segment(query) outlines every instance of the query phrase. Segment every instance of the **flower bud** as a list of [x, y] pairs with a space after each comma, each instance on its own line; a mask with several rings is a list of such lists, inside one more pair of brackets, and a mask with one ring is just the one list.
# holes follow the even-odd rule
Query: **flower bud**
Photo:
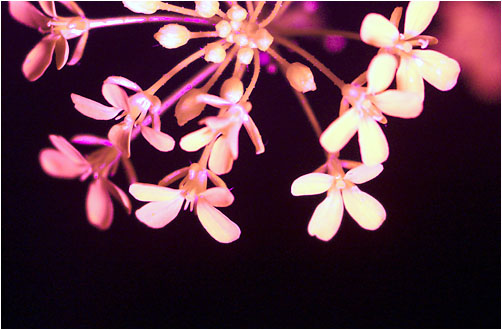
[[122, 1], [125, 7], [132, 11], [136, 13], [148, 14], [152, 14], [156, 12], [159, 8], [159, 5], [163, 2], [159, 1]]
[[303, 93], [316, 90], [316, 85], [314, 81], [313, 75], [310, 69], [306, 66], [300, 63], [296, 62], [289, 65], [287, 69], [286, 76], [292, 87], [296, 90]]
[[208, 62], [220, 63], [224, 61], [226, 54], [225, 50], [220, 43], [213, 43], [212, 44], [208, 44], [205, 48], [205, 60]]
[[209, 18], [212, 17], [218, 12], [219, 8], [219, 2], [217, 1], [196, 1], [196, 12], [201, 16], [205, 18]]
[[185, 27], [181, 25], [175, 24], [168, 24], [161, 28], [158, 32], [154, 34], [154, 38], [164, 47], [170, 49], [176, 48], [182, 46], [186, 44], [190, 38], [190, 31]]
[[189, 91], [184, 95], [180, 99], [177, 104], [175, 108], [175, 116], [177, 119], [178, 126], [182, 126], [192, 119], [200, 115], [204, 108], [206, 104], [198, 101], [197, 97], [201, 94], [204, 94], [203, 90], [194, 88]]
[[237, 57], [240, 62], [246, 65], [248, 65], [251, 63], [253, 56], [253, 51], [251, 48], [247, 47], [242, 47], [244, 48], [240, 48], [237, 54]]
[[265, 29], [262, 28], [257, 31], [253, 37], [258, 49], [262, 51], [267, 51], [274, 39], [272, 35]]
[[247, 11], [243, 8], [240, 6], [235, 4], [226, 12], [227, 16], [230, 20], [239, 22], [244, 20], [247, 16]]
[[221, 97], [230, 102], [235, 103], [239, 102], [239, 101], [243, 95], [244, 91], [244, 87], [242, 82], [237, 78], [235, 77], [231, 77], [224, 82], [221, 88], [220, 95]]
[[232, 28], [229, 22], [225, 20], [222, 20], [216, 24], [215, 28], [221, 38], [225, 38], [232, 32]]

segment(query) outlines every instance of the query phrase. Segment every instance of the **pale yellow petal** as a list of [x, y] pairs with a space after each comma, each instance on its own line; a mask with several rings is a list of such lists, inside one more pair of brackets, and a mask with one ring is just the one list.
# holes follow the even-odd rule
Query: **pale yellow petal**
[[413, 53], [418, 70], [425, 80], [436, 88], [442, 91], [447, 91], [453, 88], [456, 84], [460, 71], [460, 67], [457, 61], [445, 55], [433, 50], [415, 50]]
[[357, 132], [360, 119], [358, 111], [354, 108], [352, 108], [339, 117], [329, 125], [327, 129], [323, 132], [320, 138], [320, 142], [324, 149], [331, 153], [336, 152], [342, 149], [355, 134]]
[[62, 69], [67, 62], [69, 55], [69, 48], [68, 43], [66, 39], [62, 37], [61, 37], [56, 41], [55, 48], [55, 53], [56, 65], [58, 70]]
[[29, 81], [34, 81], [38, 79], [46, 70], [52, 61], [53, 54], [58, 37], [51, 35], [47, 35], [29, 52], [23, 63], [22, 68], [23, 73]]
[[293, 196], [312, 195], [319, 194], [327, 191], [332, 185], [334, 180], [333, 176], [327, 174], [321, 173], [310, 173], [297, 178], [292, 184], [291, 189], [291, 193]]
[[394, 79], [395, 74], [397, 67], [397, 61], [395, 56], [387, 53], [382, 53], [373, 58], [369, 66], [367, 74], [368, 87], [367, 92], [369, 94], [377, 93], [382, 91], [388, 88]]
[[105, 80], [103, 84], [113, 84], [121, 86], [132, 90], [137, 92], [141, 92], [142, 91], [140, 87], [134, 82], [124, 77], [120, 76], [110, 76]]
[[71, 98], [74, 104], [76, 109], [81, 113], [86, 116], [98, 120], [108, 120], [116, 117], [121, 110], [113, 107], [109, 107], [97, 102], [79, 95], [71, 93]]
[[141, 126], [141, 132], [144, 138], [154, 147], [158, 150], [163, 152], [167, 152], [173, 150], [175, 143], [174, 139], [169, 135], [160, 131], [158, 131], [146, 126]]
[[233, 158], [227, 139], [223, 137], [219, 137], [216, 141], [211, 152], [209, 159], [209, 169], [218, 175], [227, 174], [232, 168], [233, 162]]
[[399, 31], [397, 29], [388, 19], [383, 16], [379, 14], [373, 13], [369, 13], [364, 19], [361, 26], [360, 33], [361, 39], [366, 43], [378, 47], [392, 47], [398, 39], [399, 35]]
[[82, 35], [79, 39], [77, 44], [74, 50], [71, 58], [68, 62], [68, 65], [73, 65], [77, 64], [82, 57], [88, 38], [89, 34], [88, 30], [82, 34]]
[[308, 233], [312, 236], [314, 236], [323, 241], [328, 241], [332, 239], [337, 232], [341, 224], [344, 209], [343, 206], [342, 197], [339, 190], [336, 190], [335, 192], [328, 195], [316, 208], [308, 225]]
[[388, 143], [384, 134], [378, 123], [377, 123], [372, 118], [366, 117], [361, 121], [359, 128], [359, 143], [362, 161], [365, 165], [370, 166], [380, 164], [387, 160], [389, 153]]
[[415, 118], [421, 114], [423, 107], [423, 103], [422, 96], [417, 93], [395, 90], [389, 90], [374, 96], [372, 99], [377, 108], [386, 114], [391, 116], [403, 118]]
[[424, 84], [422, 76], [419, 72], [416, 64], [413, 58], [409, 56], [402, 56], [396, 75], [396, 79], [397, 89], [400, 90], [410, 92], [414, 92], [418, 94], [423, 101], [424, 98]]
[[108, 140], [122, 152], [126, 158], [130, 158], [130, 143], [133, 126], [131, 123], [123, 122], [113, 126], [108, 133]]
[[229, 189], [221, 187], [213, 187], [200, 194], [199, 197], [203, 198], [212, 205], [216, 207], [226, 207], [232, 204], [234, 200], [234, 196]]
[[177, 120], [179, 126], [183, 126], [189, 121], [195, 118], [200, 115], [204, 108], [206, 104], [197, 98], [204, 92], [200, 89], [193, 88], [181, 97], [177, 104], [175, 108], [175, 116]]
[[348, 171], [345, 176], [344, 179], [352, 182], [356, 184], [359, 184], [367, 182], [378, 176], [383, 170], [383, 166], [380, 164], [372, 166], [369, 166], [362, 164]]
[[405, 21], [404, 34], [407, 39], [420, 35], [429, 25], [433, 17], [437, 11], [439, 6], [439, 1], [410, 1], [407, 8], [406, 12]]
[[118, 109], [122, 109], [128, 111], [129, 111], [128, 96], [124, 89], [115, 84], [108, 83], [104, 83], [102, 87], [102, 93], [105, 99], [114, 107]]
[[180, 197], [173, 199], [169, 201], [162, 201], [152, 202], [145, 205], [139, 209], [135, 213], [137, 218], [146, 225], [152, 228], [156, 229], [161, 228], [165, 226], [173, 220], [178, 215], [184, 200], [184, 198], [180, 196]]
[[245, 128], [251, 140], [255, 147], [256, 153], [256, 154], [260, 154], [264, 152], [265, 150], [261, 135], [257, 127], [254, 122], [251, 118], [250, 116], [246, 115], [243, 122]]
[[70, 159], [65, 155], [59, 151], [52, 149], [43, 149], [39, 155], [39, 161], [41, 166], [45, 173], [49, 175], [57, 178], [70, 179], [76, 178], [84, 173], [90, 167], [86, 164], [82, 163], [77, 163]]
[[207, 126], [198, 130], [188, 134], [183, 137], [180, 141], [180, 147], [185, 151], [189, 152], [193, 152], [198, 150], [208, 144], [214, 138], [217, 133], [215, 133], [210, 129]]
[[109, 194], [101, 178], [97, 180], [92, 181], [89, 187], [87, 196], [86, 201], [86, 211], [88, 220], [92, 225], [101, 230], [105, 230], [110, 227], [113, 219], [113, 207], [111, 199]]
[[346, 209], [353, 219], [363, 228], [369, 230], [374, 230], [378, 229], [386, 218], [386, 212], [383, 206], [373, 197], [366, 193], [361, 191], [356, 185], [351, 188], [343, 189], [342, 192], [344, 204]]
[[135, 198], [140, 201], [148, 201], [146, 202], [155, 201], [169, 201], [173, 199], [177, 198], [181, 196], [181, 192], [179, 189], [175, 189], [146, 183], [135, 183], [130, 185], [129, 189], [129, 193]]
[[208, 233], [216, 240], [221, 243], [229, 243], [238, 239], [241, 233], [240, 228], [227, 217], [222, 212], [215, 208], [202, 198], [197, 204], [196, 212], [201, 223]]

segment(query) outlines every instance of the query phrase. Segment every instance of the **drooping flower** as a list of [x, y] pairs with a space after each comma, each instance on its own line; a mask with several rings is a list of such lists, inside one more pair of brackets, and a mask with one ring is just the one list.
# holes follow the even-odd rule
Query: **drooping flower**
[[[182, 169], [176, 172], [176, 177], [186, 175], [179, 185], [179, 189], [144, 183], [135, 183], [130, 186], [129, 193], [137, 199], [148, 203], [136, 211], [136, 217], [143, 223], [152, 228], [162, 228], [174, 219], [179, 213], [184, 202], [185, 202], [184, 210], [190, 207], [190, 211], [195, 211], [199, 220], [208, 233], [216, 240], [221, 243], [229, 243], [238, 239], [241, 231], [237, 225], [216, 208], [229, 206], [233, 203], [234, 197], [230, 191], [215, 174], [205, 168], [198, 163], [194, 163], [190, 167]], [[207, 189], [207, 177], [219, 186]]]
[[[160, 105], [160, 100], [156, 96], [144, 91], [135, 83], [123, 77], [115, 76], [111, 76], [106, 79], [103, 84], [102, 91], [103, 96], [112, 106], [107, 106], [76, 94], [70, 94], [76, 109], [83, 114], [91, 118], [99, 120], [107, 120], [115, 118], [122, 112], [122, 114], [116, 119], [124, 117], [122, 122], [113, 126], [108, 133], [108, 139], [122, 151], [126, 157], [130, 157], [130, 143], [132, 131], [136, 125], [140, 125], [141, 132], [144, 138], [154, 147], [159, 150], [164, 152], [171, 151], [174, 147], [175, 143], [173, 138], [167, 134], [160, 131], [160, 118], [158, 112]], [[148, 113], [151, 117], [152, 127], [147, 126], [143, 122]], [[135, 94], [128, 96], [125, 90], [119, 86], [127, 88], [135, 92]]]
[[369, 166], [379, 164], [385, 161], [388, 157], [389, 152], [387, 140], [377, 121], [386, 122], [382, 112], [391, 116], [403, 118], [415, 118], [420, 114], [423, 108], [422, 98], [416, 92], [393, 90], [386, 90], [392, 82], [394, 73], [389, 68], [395, 67], [396, 61], [395, 56], [388, 54], [383, 54], [374, 58], [370, 64], [367, 74], [368, 87], [362, 87], [354, 83], [350, 85], [345, 85], [342, 91], [343, 99], [342, 103], [346, 102], [352, 106], [328, 126], [320, 138], [320, 143], [329, 153], [339, 152], [358, 131], [359, 143], [361, 155], [363, 163]]
[[291, 187], [291, 192], [293, 196], [313, 195], [327, 192], [327, 196], [316, 208], [312, 216], [308, 226], [308, 231], [311, 236], [314, 236], [324, 241], [328, 241], [334, 237], [340, 226], [345, 208], [352, 218], [363, 228], [367, 230], [374, 230], [378, 229], [386, 218], [386, 213], [384, 207], [375, 198], [359, 189], [356, 184], [364, 183], [374, 178], [380, 174], [383, 169], [381, 164], [374, 166], [367, 166], [363, 164], [352, 169], [344, 174], [342, 169], [329, 172], [332, 174], [320, 173], [310, 173], [297, 178], [293, 183]]
[[[46, 70], [52, 61], [53, 54], [55, 53], [55, 58], [58, 71], [63, 68], [65, 64], [72, 65], [76, 64], [81, 58], [88, 38], [89, 22], [81, 8], [74, 1], [62, 1], [61, 3], [71, 12], [77, 16], [70, 17], [62, 17], [57, 15], [54, 1], [39, 1], [40, 6], [47, 17], [43, 14], [27, 1], [11, 1], [9, 4], [9, 11], [12, 17], [23, 24], [38, 30], [41, 33], [45, 35], [42, 39], [28, 54], [22, 66], [23, 73], [28, 80], [33, 81], [37, 80]], [[70, 60], [68, 62], [69, 52], [69, 48], [67, 40], [72, 39], [80, 36], [80, 38]]]
[[92, 180], [89, 186], [86, 201], [86, 211], [88, 220], [92, 225], [101, 230], [106, 230], [111, 226], [114, 211], [110, 195], [114, 197], [125, 209], [127, 213], [131, 213], [131, 204], [127, 195], [107, 178], [114, 174], [121, 156], [120, 152], [107, 140], [91, 137], [92, 144], [97, 144], [103, 147], [85, 157], [64, 138], [56, 135], [50, 135], [49, 138], [55, 149], [51, 148], [47, 148], [42, 150], [39, 155], [39, 161], [44, 172], [53, 177], [65, 179], [74, 179], [79, 177], [81, 182], [92, 175]]
[[[374, 13], [368, 14], [362, 22], [360, 33], [362, 40], [366, 43], [378, 47], [384, 50], [377, 57], [385, 53], [395, 54], [400, 60], [396, 75], [397, 89], [416, 92], [423, 97], [424, 93], [424, 80], [443, 92], [449, 90], [455, 86], [460, 72], [460, 67], [457, 61], [445, 55], [433, 50], [422, 50], [432, 43], [437, 43], [437, 38], [421, 35], [430, 23], [439, 6], [439, 1], [410, 1], [406, 12], [404, 33], [400, 34], [397, 28], [398, 21], [394, 24], [382, 15]], [[387, 70], [395, 72], [396, 67], [387, 69]], [[418, 45], [421, 49], [412, 49]]]

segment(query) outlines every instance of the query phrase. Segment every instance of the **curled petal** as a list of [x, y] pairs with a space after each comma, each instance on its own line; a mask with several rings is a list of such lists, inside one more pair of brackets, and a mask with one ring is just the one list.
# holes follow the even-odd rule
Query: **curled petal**
[[71, 141], [78, 144], [87, 145], [97, 145], [108, 146], [112, 146], [113, 144], [109, 141], [107, 139], [92, 135], [86, 134], [79, 134], [72, 137]]
[[104, 182], [108, 191], [124, 208], [128, 214], [130, 214], [132, 209], [132, 206], [130, 201], [126, 193], [121, 189], [117, 186], [111, 182], [107, 180], [104, 181]]
[[67, 157], [66, 155], [59, 151], [52, 149], [47, 148], [42, 150], [39, 155], [39, 161], [41, 166], [45, 173], [51, 176], [58, 178], [68, 179], [72, 179], [76, 178], [84, 173], [90, 167], [84, 163], [77, 163]]
[[178, 198], [173, 199], [169, 201], [162, 201], [152, 202], [147, 204], [139, 209], [135, 213], [137, 218], [142, 222], [148, 226], [156, 229], [161, 228], [165, 226], [170, 222], [178, 215], [184, 200], [180, 195]]
[[221, 187], [213, 187], [200, 194], [199, 196], [204, 198], [208, 202], [212, 205], [216, 207], [226, 207], [232, 204], [234, 200], [234, 196], [229, 189]]
[[179, 189], [175, 189], [167, 187], [164, 187], [152, 184], [142, 183], [135, 183], [129, 186], [129, 193], [135, 198], [140, 201], [169, 201], [173, 199], [177, 198], [181, 196], [181, 192]]
[[418, 94], [423, 101], [424, 97], [424, 84], [423, 79], [414, 60], [408, 56], [402, 56], [400, 62], [396, 75], [396, 81], [397, 89], [400, 90], [410, 92], [414, 92]]
[[386, 213], [384, 207], [372, 196], [360, 190], [357, 186], [353, 186], [353, 187], [342, 190], [344, 204], [346, 209], [353, 219], [363, 228], [369, 230], [374, 230], [378, 229], [386, 218]]
[[388, 143], [384, 134], [378, 123], [377, 123], [372, 118], [366, 117], [361, 121], [359, 128], [359, 143], [362, 161], [365, 165], [370, 166], [380, 164], [387, 160], [389, 153]]
[[42, 9], [47, 15], [52, 17], [56, 19], [57, 15], [55, 7], [55, 2], [53, 1], [39, 1], [39, 3]]
[[412, 38], [421, 34], [427, 27], [430, 23], [433, 17], [437, 11], [439, 6], [439, 1], [410, 1], [406, 11], [404, 33], [406, 39]]
[[82, 163], [87, 164], [86, 160], [79, 151], [68, 142], [64, 137], [56, 135], [50, 135], [49, 138], [52, 144], [69, 159], [76, 163]]
[[356, 184], [359, 184], [367, 182], [378, 176], [383, 170], [383, 166], [380, 164], [372, 166], [369, 166], [362, 164], [348, 171], [345, 176], [344, 179], [348, 180]]
[[86, 207], [87, 217], [90, 223], [94, 226], [101, 230], [105, 230], [109, 228], [112, 222], [113, 218], [113, 205], [109, 194], [102, 179], [98, 179], [90, 183], [86, 200]]
[[251, 117], [247, 116], [246, 116], [243, 122], [245, 128], [251, 140], [255, 147], [256, 153], [256, 154], [260, 154], [264, 152], [265, 150], [261, 135], [257, 127]]
[[456, 85], [459, 73], [460, 73], [460, 67], [457, 61], [445, 55], [433, 50], [417, 50], [413, 52], [413, 56], [417, 65], [418, 70], [425, 80], [436, 88], [442, 91], [447, 91], [451, 89]]
[[379, 14], [373, 13], [369, 13], [364, 19], [361, 26], [360, 33], [361, 39], [366, 43], [378, 47], [392, 47], [398, 39], [399, 35], [399, 31], [397, 29], [388, 19], [383, 16]]
[[37, 9], [31, 4], [27, 1], [9, 1], [9, 11], [12, 17], [19, 22], [28, 26], [32, 28], [37, 29], [40, 27], [46, 27], [50, 19], [44, 15]]
[[203, 199], [199, 199], [196, 210], [199, 220], [208, 233], [216, 240], [221, 243], [229, 243], [238, 239], [241, 233], [240, 228], [220, 211], [214, 207], [208, 202]]
[[82, 35], [79, 39], [77, 44], [74, 50], [71, 58], [69, 62], [68, 61], [68, 65], [74, 65], [79, 62], [79, 61], [82, 57], [88, 38], [89, 32], [87, 31], [82, 34]]
[[23, 63], [22, 68], [23, 73], [29, 81], [34, 81], [38, 79], [44, 73], [51, 62], [57, 40], [59, 36], [47, 35], [29, 52]]
[[383, 53], [376, 56], [371, 62], [368, 69], [367, 76], [368, 84], [368, 88], [367, 93], [371, 94], [380, 92], [388, 88], [392, 82], [394, 78], [397, 67], [397, 61], [394, 55]]
[[234, 159], [230, 148], [229, 143], [225, 137], [221, 135], [216, 141], [211, 152], [209, 159], [209, 168], [215, 173], [219, 175], [225, 174], [231, 171]]
[[415, 118], [421, 114], [423, 107], [423, 103], [422, 96], [414, 92], [410, 92], [395, 90], [388, 90], [384, 92], [374, 96], [373, 99], [374, 104], [384, 113], [391, 116], [403, 118]]
[[167, 152], [173, 150], [175, 143], [174, 139], [169, 135], [160, 131], [158, 131], [146, 126], [141, 126], [141, 132], [144, 138], [154, 147], [158, 150], [163, 152]]
[[205, 127], [193, 132], [188, 134], [183, 137], [180, 141], [180, 146], [184, 151], [191, 152], [196, 151], [208, 144], [215, 136], [218, 133], [214, 133], [209, 127]]
[[62, 37], [61, 37], [56, 41], [55, 48], [55, 53], [56, 65], [58, 70], [62, 69], [67, 62], [69, 54], [69, 48], [68, 43], [66, 39]]
[[130, 142], [133, 125], [127, 122], [123, 122], [113, 126], [108, 133], [108, 138], [110, 142], [114, 145], [122, 152], [123, 152], [125, 157], [128, 158], [130, 157]]
[[118, 76], [109, 76], [104, 82], [104, 84], [113, 84], [121, 86], [132, 90], [138, 92], [142, 91], [140, 87], [134, 82], [124, 77]]
[[352, 108], [339, 117], [329, 125], [327, 129], [323, 132], [320, 138], [320, 143], [327, 151], [332, 153], [341, 150], [355, 134], [357, 132], [360, 119], [359, 113], [356, 108]]
[[124, 110], [129, 111], [128, 96], [126, 92], [122, 88], [117, 85], [108, 83], [104, 83], [102, 87], [102, 93], [105, 98], [113, 107]]
[[338, 189], [332, 193], [329, 193], [327, 197], [316, 208], [308, 225], [308, 233], [312, 236], [314, 236], [324, 241], [328, 241], [332, 239], [340, 227], [343, 215], [343, 203], [340, 191]]
[[313, 195], [322, 193], [327, 191], [332, 185], [334, 180], [333, 176], [327, 174], [321, 173], [309, 173], [298, 178], [292, 183], [291, 190], [292, 195], [294, 196]]
[[76, 109], [81, 113], [86, 116], [98, 120], [108, 120], [116, 117], [121, 110], [114, 107], [109, 107], [97, 102], [79, 95], [71, 93], [71, 98], [74, 104]]

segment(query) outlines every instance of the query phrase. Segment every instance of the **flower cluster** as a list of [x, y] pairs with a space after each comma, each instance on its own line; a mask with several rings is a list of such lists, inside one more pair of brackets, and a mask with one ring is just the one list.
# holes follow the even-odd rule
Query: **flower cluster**
[[[61, 136], [51, 135], [50, 139], [55, 148], [42, 150], [39, 158], [43, 170], [51, 176], [68, 179], [92, 177], [86, 201], [88, 221], [99, 229], [109, 229], [113, 218], [112, 195], [130, 214], [132, 207], [127, 194], [109, 180], [121, 162], [129, 180], [128, 193], [139, 201], [148, 202], [135, 211], [136, 218], [150, 228], [162, 228], [178, 216], [182, 207], [194, 211], [206, 231], [219, 243], [229, 243], [239, 239], [241, 232], [238, 226], [217, 208], [230, 206], [234, 201], [234, 196], [220, 176], [230, 172], [238, 160], [240, 131], [243, 126], [258, 155], [266, 151], [259, 130], [251, 116], [253, 90], [262, 77], [261, 66], [279, 68], [304, 110], [326, 156], [326, 162], [312, 173], [301, 176], [292, 182], [291, 193], [296, 196], [326, 193], [326, 198], [316, 207], [308, 226], [309, 234], [325, 241], [332, 239], [339, 229], [345, 209], [362, 228], [372, 230], [379, 228], [386, 218], [386, 210], [375, 198], [360, 190], [357, 185], [376, 178], [383, 170], [383, 164], [389, 157], [389, 144], [380, 125], [388, 123], [386, 117], [415, 118], [421, 114], [425, 97], [424, 80], [441, 91], [447, 91], [455, 86], [460, 70], [458, 63], [445, 55], [427, 48], [439, 42], [435, 37], [422, 35], [438, 10], [439, 2], [411, 2], [406, 10], [403, 33], [398, 33], [403, 8], [396, 8], [389, 19], [377, 13], [369, 13], [362, 22], [359, 33], [302, 26], [298, 17], [298, 4], [280, 1], [270, 4], [263, 1], [240, 4], [236, 2], [196, 1], [194, 6], [183, 7], [160, 1], [123, 1], [124, 6], [136, 15], [101, 19], [89, 19], [76, 3], [66, 0], [63, 4], [75, 17], [57, 16], [55, 2], [39, 2], [44, 15], [29, 2], [10, 2], [9, 11], [14, 19], [41, 32], [45, 36], [26, 57], [22, 70], [27, 79], [32, 81], [40, 78], [50, 64], [54, 53], [58, 70], [66, 64], [75, 65], [81, 58], [90, 30], [117, 25], [151, 23], [164, 23], [152, 37], [168, 51], [205, 38], [211, 39], [174, 66], [145, 89], [121, 75], [106, 77], [100, 89], [107, 105], [73, 92], [70, 96], [76, 110], [83, 115], [96, 120], [115, 122], [108, 128], [107, 139], [89, 135], [74, 136], [71, 142], [99, 146], [93, 153], [84, 156]], [[175, 147], [176, 139], [161, 130], [162, 115], [171, 108], [178, 126], [182, 126], [195, 119], [201, 127], [178, 138], [181, 149], [189, 153], [202, 152], [198, 162], [170, 173], [156, 184], [138, 183], [132, 161], [135, 154], [131, 148], [132, 141], [141, 134], [150, 145], [162, 152], [169, 152]], [[333, 73], [338, 63], [323, 64], [302, 47], [296, 37], [313, 36], [357, 40], [379, 49], [365, 71], [348, 84]], [[306, 96], [318, 92], [312, 69], [327, 77], [341, 93], [339, 116], [323, 130]], [[169, 80], [201, 59], [206, 66], [177, 90], [167, 94], [162, 90]], [[340, 153], [357, 132], [362, 161], [341, 160]], [[67, 40], [80, 37], [70, 61]], [[178, 188], [167, 187], [179, 180]], [[289, 56], [303, 60], [288, 61]]]

